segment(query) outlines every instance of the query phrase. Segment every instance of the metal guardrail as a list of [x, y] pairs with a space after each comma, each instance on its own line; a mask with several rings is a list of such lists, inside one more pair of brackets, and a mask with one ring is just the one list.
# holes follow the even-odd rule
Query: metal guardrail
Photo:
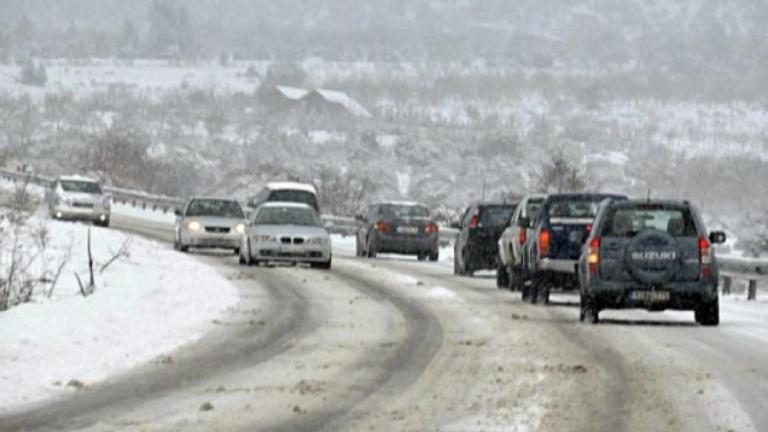
[[762, 259], [750, 259], [726, 257], [718, 257], [718, 261], [720, 268], [720, 273], [722, 281], [721, 285], [723, 294], [731, 294], [734, 280], [743, 280], [747, 282], [747, 299], [753, 301], [757, 299], [757, 295], [758, 281], [768, 279], [768, 260]]

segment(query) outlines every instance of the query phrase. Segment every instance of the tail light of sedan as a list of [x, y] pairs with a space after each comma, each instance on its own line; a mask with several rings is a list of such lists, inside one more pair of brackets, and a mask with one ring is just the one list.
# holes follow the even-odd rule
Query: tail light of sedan
[[527, 239], [527, 231], [525, 228], [521, 228], [519, 232], [518, 239], [519, 245], [522, 246], [526, 243]]
[[477, 215], [473, 215], [470, 220], [468, 226], [468, 227], [472, 229], [480, 227], [479, 226], [479, 216]]
[[439, 231], [439, 229], [437, 225], [433, 223], [429, 223], [425, 228], [425, 233], [428, 234], [437, 234]]
[[587, 254], [588, 252], [587, 261], [590, 275], [593, 276], [597, 275], [599, 273], [600, 255], [600, 251], [601, 241], [599, 237], [596, 237], [591, 240], [589, 244]]
[[390, 224], [384, 220], [380, 220], [376, 223], [375, 228], [376, 230], [382, 233], [388, 233], [390, 229]]

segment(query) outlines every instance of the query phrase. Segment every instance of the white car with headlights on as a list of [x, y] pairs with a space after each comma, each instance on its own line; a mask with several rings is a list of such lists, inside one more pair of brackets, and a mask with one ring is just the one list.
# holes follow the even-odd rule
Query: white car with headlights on
[[104, 194], [98, 181], [93, 179], [77, 176], [62, 176], [57, 178], [46, 193], [50, 216], [55, 219], [88, 221], [106, 227], [110, 224], [111, 204], [110, 195]]
[[184, 252], [188, 251], [190, 247], [199, 248], [216, 248], [231, 249], [239, 253], [241, 238], [246, 232], [246, 222], [245, 214], [240, 204], [235, 200], [219, 198], [191, 198], [182, 209], [176, 211], [174, 246], [177, 250]]
[[263, 262], [307, 263], [314, 268], [331, 269], [332, 254], [330, 237], [313, 207], [299, 203], [275, 202], [267, 202], [257, 207], [251, 216], [247, 230], [247, 234], [243, 236], [240, 248], [240, 263], [244, 265], [256, 265]]

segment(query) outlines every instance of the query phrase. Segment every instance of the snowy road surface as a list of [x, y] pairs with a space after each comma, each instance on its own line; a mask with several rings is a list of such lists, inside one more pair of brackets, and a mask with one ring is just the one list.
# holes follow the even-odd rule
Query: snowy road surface
[[[456, 278], [446, 262], [432, 264], [394, 257], [368, 260], [354, 258], [347, 244], [337, 248], [332, 272], [285, 267], [240, 267], [232, 255], [199, 254], [197, 258], [216, 267], [238, 287], [241, 302], [213, 331], [197, 343], [174, 353], [166, 364], [152, 364], [77, 394], [70, 399], [0, 417], [1, 430], [136, 430], [147, 431], [190, 430], [297, 431], [302, 430], [581, 431], [761, 431], [768, 430], [768, 383], [767, 304], [723, 299], [723, 324], [716, 329], [694, 326], [691, 313], [606, 312], [602, 325], [579, 325], [575, 295], [555, 295], [552, 307], [537, 307], [521, 302], [519, 295], [495, 289], [494, 277]], [[116, 216], [115, 226], [168, 240], [168, 225]]]

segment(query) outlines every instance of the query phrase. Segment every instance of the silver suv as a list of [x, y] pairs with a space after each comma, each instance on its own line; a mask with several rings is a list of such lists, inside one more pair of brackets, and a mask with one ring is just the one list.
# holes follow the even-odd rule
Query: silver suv
[[111, 208], [111, 200], [109, 195], [104, 194], [98, 181], [93, 179], [77, 176], [61, 176], [55, 180], [46, 195], [49, 211], [51, 218], [65, 220], [79, 220], [92, 222], [101, 226], [108, 226], [110, 222]]
[[606, 201], [601, 205], [592, 230], [580, 257], [578, 268], [581, 291], [581, 319], [597, 323], [599, 310], [606, 309], [641, 308], [653, 311], [669, 309], [694, 310], [696, 323], [712, 327], [719, 324], [718, 281], [718, 266], [712, 245], [725, 242], [724, 232], [713, 232], [708, 235], [697, 209], [686, 201]]
[[508, 288], [512, 290], [522, 290], [525, 279], [523, 257], [523, 247], [532, 233], [531, 222], [537, 214], [547, 195], [536, 194], [527, 196], [521, 201], [498, 242], [499, 246], [497, 277], [497, 288]]

